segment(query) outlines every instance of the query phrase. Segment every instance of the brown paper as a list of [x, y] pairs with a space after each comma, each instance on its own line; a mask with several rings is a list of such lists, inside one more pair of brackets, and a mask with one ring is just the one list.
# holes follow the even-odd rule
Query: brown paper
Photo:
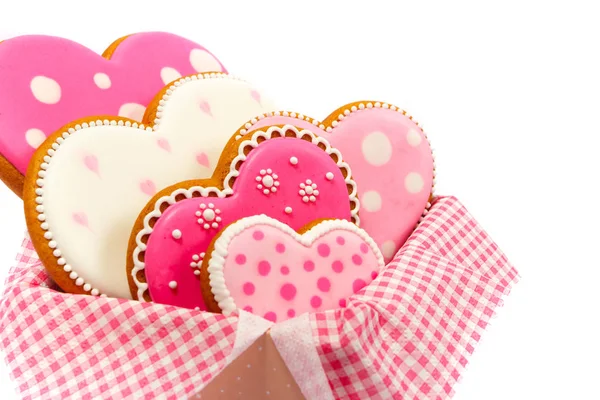
[[275, 399], [298, 400], [305, 399], [295, 381], [276, 348], [268, 332], [257, 340], [243, 353], [228, 366], [217, 376], [200, 392], [189, 399], [200, 399]]

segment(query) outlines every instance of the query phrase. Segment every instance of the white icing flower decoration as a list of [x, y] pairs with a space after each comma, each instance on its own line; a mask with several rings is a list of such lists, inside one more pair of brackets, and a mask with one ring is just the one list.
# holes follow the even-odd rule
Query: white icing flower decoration
[[195, 213], [198, 218], [197, 222], [205, 229], [215, 228], [215, 229], [219, 227], [219, 222], [221, 222], [221, 217], [218, 215], [221, 213], [220, 209], [216, 208], [212, 202], [207, 205], [203, 203], [199, 205], [200, 210]]
[[190, 263], [190, 267], [195, 269], [194, 272], [195, 275], [200, 275], [200, 271], [199, 269], [202, 264], [205, 254], [203, 251], [202, 253], [198, 254], [193, 254], [192, 257], [192, 262]]
[[277, 192], [277, 188], [280, 184], [278, 180], [278, 175], [273, 173], [272, 169], [260, 169], [260, 175], [256, 176], [257, 189], [261, 191], [266, 195]]
[[308, 179], [299, 185], [300, 187], [299, 194], [302, 198], [303, 202], [308, 203], [309, 201], [314, 203], [320, 192], [317, 189], [317, 184], [312, 182], [312, 180]]

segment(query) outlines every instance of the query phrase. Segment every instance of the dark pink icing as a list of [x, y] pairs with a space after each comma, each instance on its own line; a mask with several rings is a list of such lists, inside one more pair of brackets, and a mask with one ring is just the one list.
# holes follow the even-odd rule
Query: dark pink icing
[[[35, 150], [43, 139], [73, 120], [89, 116], [104, 115], [118, 115], [140, 119], [146, 106], [165, 85], [165, 80], [175, 77], [173, 70], [183, 76], [216, 70], [225, 71], [223, 67], [204, 47], [176, 35], [158, 32], [132, 34], [121, 42], [114, 51], [110, 60], [77, 43], [62, 38], [47, 36], [23, 36], [9, 39], [0, 43], [0, 153], [23, 175]], [[133, 106], [122, 108], [126, 103]], [[171, 73], [163, 73], [164, 68]], [[34, 77], [44, 77], [34, 81]]]
[[[156, 302], [191, 308], [199, 307], [205, 309], [201, 291], [199, 276], [193, 273], [198, 268], [192, 268], [193, 256], [206, 251], [215, 235], [228, 225], [244, 217], [261, 214], [274, 218], [297, 230], [318, 219], [342, 219], [351, 220], [351, 209], [349, 196], [343, 174], [328, 154], [310, 142], [295, 138], [277, 138], [265, 141], [252, 151], [239, 170], [240, 174], [233, 187], [234, 193], [227, 198], [194, 198], [181, 201], [169, 207], [156, 223], [147, 243], [145, 255], [145, 273], [152, 299]], [[271, 171], [271, 177], [276, 177], [273, 182], [278, 182], [277, 191], [264, 194], [265, 187], [258, 189], [257, 177], [264, 177], [260, 170]], [[206, 229], [198, 221], [197, 211], [203, 214], [206, 209], [220, 210], [210, 222], [215, 224], [217, 215], [221, 218], [217, 228]], [[308, 179], [318, 192], [315, 201], [303, 202], [300, 184], [305, 184]], [[173, 237], [173, 230], [179, 230], [182, 234], [178, 240]], [[299, 161], [295, 165], [289, 160], [294, 156]], [[170, 282], [177, 282], [175, 290], [169, 286]], [[333, 179], [326, 178], [328, 173], [333, 173]], [[286, 213], [286, 207], [291, 207], [291, 213]], [[203, 211], [200, 204], [207, 205]]]

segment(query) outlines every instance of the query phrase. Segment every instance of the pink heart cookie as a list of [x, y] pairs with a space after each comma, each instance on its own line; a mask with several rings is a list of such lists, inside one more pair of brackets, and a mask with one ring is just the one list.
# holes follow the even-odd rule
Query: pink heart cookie
[[24, 174], [35, 149], [52, 133], [70, 121], [92, 115], [117, 115], [141, 121], [146, 107], [156, 94], [167, 84], [180, 77], [200, 72], [225, 71], [221, 63], [202, 46], [178, 36], [159, 32], [134, 34], [118, 40], [111, 45], [102, 56], [79, 44], [62, 38], [47, 36], [23, 36], [10, 39], [0, 43], [0, 179], [21, 196]]
[[352, 167], [353, 175], [361, 194], [361, 228], [365, 229], [373, 238], [383, 252], [385, 260], [389, 262], [411, 233], [421, 217], [428, 207], [430, 198], [433, 194], [434, 172], [434, 160], [428, 139], [420, 127], [405, 112], [385, 103], [373, 102], [359, 102], [349, 104], [335, 111], [323, 123], [296, 113], [282, 112], [249, 122], [239, 133], [240, 137], [248, 132], [271, 125], [291, 124], [300, 128], [311, 130], [316, 134], [327, 139], [332, 145], [341, 151], [346, 162]]
[[215, 239], [203, 264], [202, 279], [209, 282], [211, 293], [203, 291], [209, 310], [229, 315], [238, 308], [254, 313], [274, 322], [280, 322], [307, 312], [320, 311], [345, 306], [349, 296], [356, 293], [373, 280], [384, 265], [383, 257], [378, 247], [365, 231], [344, 220], [329, 220], [321, 222], [301, 234], [281, 222], [263, 215], [259, 215], [242, 219], [230, 225]]
[[185, 307], [206, 309], [200, 287], [200, 267], [202, 260], [214, 237], [226, 226], [244, 217], [263, 214], [281, 221], [297, 230], [317, 219], [344, 219], [358, 223], [358, 203], [355, 184], [349, 167], [342, 159], [342, 155], [325, 140], [308, 131], [302, 131], [291, 126], [267, 128], [248, 135], [241, 142], [226, 147], [225, 153], [231, 158], [222, 160], [211, 180], [185, 182], [166, 189], [153, 198], [139, 217], [130, 240], [128, 272], [131, 291], [134, 298]]

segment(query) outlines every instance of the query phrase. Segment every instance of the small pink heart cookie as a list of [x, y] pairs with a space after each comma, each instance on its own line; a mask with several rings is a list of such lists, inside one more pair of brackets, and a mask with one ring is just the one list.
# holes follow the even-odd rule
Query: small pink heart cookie
[[191, 41], [175, 35], [161, 32], [148, 32], [130, 35], [116, 41], [101, 55], [77, 43], [58, 37], [35, 35], [17, 37], [3, 41], [0, 46], [0, 178], [20, 196], [27, 166], [36, 148], [52, 133], [73, 120], [93, 115], [117, 115], [141, 121], [146, 107], [154, 97], [164, 86], [181, 77], [200, 72], [226, 72], [221, 63], [205, 48]]
[[242, 309], [254, 313], [274, 322], [279, 322], [309, 312], [326, 310], [345, 306], [348, 297], [357, 292], [373, 280], [384, 265], [383, 257], [378, 247], [365, 231], [344, 220], [328, 220], [320, 222], [303, 233], [298, 233], [288, 226], [263, 214], [239, 220], [225, 228], [211, 246], [203, 264], [201, 278], [210, 284], [210, 291], [203, 291], [209, 310], [229, 315], [236, 309]]
[[428, 139], [422, 130], [406, 112], [385, 103], [364, 101], [349, 104], [338, 109], [322, 122], [296, 113], [278, 112], [248, 122], [239, 132], [239, 137], [256, 129], [271, 125], [289, 124], [312, 131], [316, 134], [327, 139], [332, 145], [340, 150], [351, 167], [356, 181], [361, 193], [361, 227], [371, 235], [382, 251], [386, 262], [390, 261], [411, 233], [423, 214], [429, 206], [429, 200], [433, 196], [434, 176], [434, 160]]
[[263, 214], [287, 224], [293, 229], [299, 229], [318, 219], [340, 219], [359, 223], [356, 188], [349, 166], [343, 161], [341, 153], [330, 146], [328, 142], [308, 131], [289, 126], [272, 127], [249, 134], [241, 141], [232, 140], [232, 147], [228, 146], [211, 180], [183, 182], [163, 190], [153, 198], [139, 216], [131, 235], [129, 251], [128, 274], [132, 298], [191, 308], [206, 309], [200, 287], [200, 265], [214, 237], [226, 226], [242, 218]]

